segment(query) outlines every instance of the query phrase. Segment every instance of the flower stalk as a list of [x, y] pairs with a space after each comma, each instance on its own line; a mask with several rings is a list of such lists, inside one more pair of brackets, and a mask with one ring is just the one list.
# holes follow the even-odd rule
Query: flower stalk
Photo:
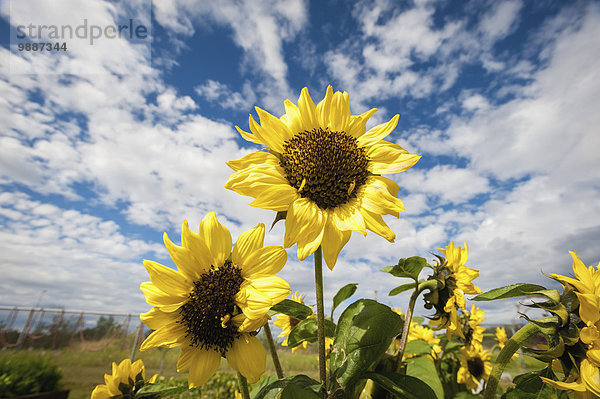
[[243, 399], [250, 399], [250, 397], [247, 380], [240, 372], [237, 372], [238, 384]]
[[315, 276], [315, 283], [317, 307], [318, 342], [319, 364], [319, 371], [320, 381], [324, 389], [323, 393], [327, 392], [326, 362], [325, 355], [325, 337], [324, 314], [323, 289], [322, 260], [322, 249], [320, 245], [314, 254]]
[[272, 335], [268, 321], [264, 326], [265, 336], [266, 334], [268, 344], [272, 359], [277, 375], [279, 379], [283, 379], [284, 375], [282, 369]]
[[417, 298], [423, 290], [428, 289], [431, 291], [437, 288], [437, 280], [428, 280], [417, 285], [410, 298], [407, 312], [405, 318], [402, 332], [398, 351], [396, 356], [394, 370], [398, 371], [399, 366], [401, 362], [407, 341], [411, 322], [413, 313]]
[[[523, 346], [526, 341], [540, 331], [540, 327], [534, 323], [529, 323], [516, 332], [506, 343], [504, 347], [500, 352], [497, 357], [487, 383], [484, 395], [484, 399], [493, 399], [502, 374], [505, 367], [519, 348]], [[554, 316], [538, 320], [539, 323], [547, 323], [556, 322], [558, 326], [559, 321], [558, 317]]]

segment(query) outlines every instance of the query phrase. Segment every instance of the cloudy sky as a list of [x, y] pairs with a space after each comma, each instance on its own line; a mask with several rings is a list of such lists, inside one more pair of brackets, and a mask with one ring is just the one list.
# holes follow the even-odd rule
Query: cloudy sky
[[[476, 284], [484, 290], [520, 281], [553, 285], [541, 272], [567, 274], [573, 265], [568, 250], [576, 251], [587, 265], [600, 262], [600, 6], [592, 1], [361, 1], [207, 1], [179, 0], [150, 4], [148, 0], [121, 1], [1, 1], [0, 84], [0, 305], [34, 306], [43, 290], [42, 306], [122, 312], [148, 311], [138, 285], [148, 278], [141, 259], [152, 259], [172, 266], [162, 242], [163, 231], [178, 243], [183, 218], [196, 227], [205, 214], [214, 210], [235, 237], [260, 222], [270, 225], [275, 214], [247, 206], [250, 200], [222, 187], [232, 172], [224, 163], [259, 148], [237, 136], [235, 124], [246, 130], [255, 104], [279, 116], [286, 98], [296, 102], [302, 88], [307, 86], [315, 102], [323, 98], [327, 85], [349, 93], [353, 115], [374, 107], [380, 109], [371, 120], [372, 126], [400, 113], [400, 123], [388, 139], [423, 157], [413, 169], [394, 176], [407, 210], [398, 218], [385, 219], [398, 236], [394, 245], [372, 233], [365, 237], [355, 232], [333, 271], [324, 270], [327, 298], [348, 282], [359, 282], [359, 295], [406, 308], [407, 296], [388, 297], [390, 289], [405, 282], [378, 271], [402, 257], [420, 255], [432, 260], [432, 252], [452, 241], [470, 244], [468, 266], [481, 270]], [[52, 40], [69, 45], [67, 51], [17, 51], [16, 26], [80, 25], [85, 21], [104, 27], [131, 19], [152, 31], [148, 38], [113, 38]], [[311, 257], [300, 263], [293, 246], [281, 276], [314, 303]], [[490, 322], [516, 321], [516, 300], [484, 305]], [[283, 222], [266, 235], [268, 244], [283, 243]], [[46, 31], [36, 41], [50, 40]]]

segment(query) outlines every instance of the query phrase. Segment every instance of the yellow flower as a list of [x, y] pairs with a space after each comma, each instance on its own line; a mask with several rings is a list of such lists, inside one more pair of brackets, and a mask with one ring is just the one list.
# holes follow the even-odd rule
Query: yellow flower
[[431, 355], [435, 357], [437, 354], [441, 353], [441, 348], [439, 345], [440, 339], [435, 337], [433, 330], [425, 326], [420, 325], [415, 322], [411, 322], [411, 324], [406, 342], [410, 342], [416, 340], [422, 340], [433, 346], [432, 349]]
[[[285, 337], [282, 346], [288, 346], [288, 341], [290, 332], [292, 331], [301, 320], [287, 315], [279, 315], [273, 323], [276, 326], [280, 327], [282, 330], [278, 337]], [[308, 341], [304, 341], [303, 343], [291, 349], [294, 355], [296, 351], [300, 349], [306, 349], [308, 346]], [[292, 296], [292, 300], [298, 303], [304, 304], [303, 299], [303, 294], [299, 296], [297, 292]]]
[[486, 329], [479, 325], [485, 320], [484, 311], [476, 307], [473, 303], [471, 310], [467, 315], [467, 325], [465, 337], [465, 341], [466, 345], [482, 345], [483, 338], [483, 334]]
[[[159, 375], [155, 375], [147, 381], [145, 379], [145, 368], [142, 360], [137, 360], [132, 364], [130, 359], [125, 359], [117, 365], [114, 361], [112, 364], [112, 375], [104, 374], [105, 384], [97, 385], [91, 395], [91, 399], [107, 399], [115, 397], [120, 397], [126, 395], [131, 396], [146, 383], [153, 383]], [[133, 385], [130, 384], [133, 380]]]
[[241, 393], [238, 391], [236, 389], [234, 393], [235, 397], [234, 399], [243, 399], [243, 397]]
[[479, 276], [479, 271], [468, 267], [465, 265], [468, 255], [468, 247], [466, 243], [464, 249], [459, 246], [455, 247], [452, 240], [445, 249], [441, 248], [439, 250], [445, 255], [445, 259], [440, 256], [441, 264], [434, 266], [434, 273], [429, 279], [437, 279], [441, 284], [443, 288], [434, 292], [426, 294], [425, 298], [428, 303], [436, 308], [436, 313], [430, 324], [437, 329], [446, 328], [448, 340], [454, 335], [465, 338], [461, 328], [457, 310], [459, 308], [465, 311], [465, 294], [478, 294], [482, 291], [472, 283], [472, 280]]
[[399, 187], [397, 183], [380, 175], [401, 172], [411, 168], [421, 157], [410, 153], [398, 145], [384, 140], [396, 127], [399, 116], [395, 116], [389, 121], [366, 131], [366, 122], [377, 109], [372, 109], [360, 115], [351, 115], [348, 93], [334, 92], [330, 85], [324, 99], [315, 106], [307, 88], [303, 89], [296, 105], [289, 100], [284, 101], [286, 113], [278, 118], [257, 107], [260, 125], [250, 115], [249, 122], [251, 134], [236, 127], [239, 133], [247, 140], [267, 147], [267, 151], [254, 152], [227, 164], [235, 171], [224, 187], [255, 199], [250, 206], [286, 213], [284, 244], [287, 249], [296, 243], [298, 257], [301, 261], [314, 252], [321, 244], [326, 264], [333, 270], [338, 255], [354, 230], [365, 234], [367, 229], [393, 242], [396, 236], [380, 216], [388, 214], [398, 217], [404, 206], [397, 196]]
[[491, 354], [478, 345], [467, 346], [457, 355], [460, 362], [460, 367], [457, 376], [457, 382], [465, 385], [470, 390], [476, 389], [482, 379], [486, 381], [488, 378], [492, 369], [492, 365], [489, 361], [491, 357]]
[[249, 333], [263, 326], [267, 320], [267, 311], [275, 304], [286, 298], [290, 292], [289, 285], [279, 277], [274, 276], [285, 264], [287, 257], [285, 250], [280, 246], [263, 246], [265, 230], [263, 223], [241, 234], [232, 251], [232, 240], [229, 231], [217, 221], [215, 214], [211, 212], [201, 221], [198, 234], [189, 230], [187, 221], [183, 222], [181, 248], [170, 241], [165, 232], [164, 242], [178, 270], [172, 269], [151, 261], [143, 261], [152, 281], [143, 283], [140, 287], [150, 305], [154, 306], [149, 312], [141, 315], [142, 321], [154, 331], [142, 344], [141, 351], [156, 347], [182, 347], [176, 370], [182, 372], [189, 369], [189, 387], [202, 386], [219, 366], [221, 357], [225, 357], [232, 368], [240, 372], [251, 382], [256, 382], [265, 369], [266, 361], [266, 352], [260, 341]]
[[575, 391], [575, 399], [591, 399], [600, 396], [600, 371], [599, 367], [595, 365], [587, 359], [583, 359], [580, 365], [580, 374], [574, 382], [570, 377], [565, 382], [555, 381], [544, 377], [540, 377], [543, 382], [558, 389], [564, 390]]

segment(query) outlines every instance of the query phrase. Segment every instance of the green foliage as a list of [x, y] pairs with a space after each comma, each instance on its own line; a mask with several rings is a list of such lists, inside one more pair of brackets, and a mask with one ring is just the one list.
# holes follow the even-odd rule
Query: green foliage
[[356, 283], [351, 283], [342, 287], [336, 294], [333, 299], [333, 303], [331, 313], [333, 316], [334, 311], [339, 305], [340, 303], [349, 298], [354, 294], [357, 288], [358, 284]]
[[308, 399], [319, 398], [318, 391], [320, 386], [318, 382], [305, 375], [297, 375], [272, 382], [265, 386], [258, 392], [254, 395], [250, 395], [255, 399]]
[[546, 384], [541, 380], [540, 376], [551, 379], [555, 379], [555, 376], [550, 366], [542, 370], [531, 372], [517, 376], [512, 380], [516, 387], [511, 387], [502, 397], [502, 399], [566, 399], [570, 396], [564, 391], [558, 390]]
[[273, 306], [269, 312], [270, 316], [280, 313], [293, 317], [297, 319], [303, 320], [313, 314], [312, 309], [305, 305], [288, 299], [284, 299], [283, 301]]
[[[318, 332], [317, 319], [313, 317], [314, 318], [307, 318], [296, 325], [289, 335], [288, 341], [288, 345], [291, 349], [305, 341], [311, 342], [312, 343], [318, 341]], [[332, 337], [334, 336], [336, 325], [331, 321], [325, 318], [325, 336]]]
[[412, 282], [414, 283], [409, 283], [401, 285], [392, 289], [389, 293], [388, 295], [391, 296], [395, 296], [399, 294], [408, 290], [413, 289], [417, 287], [417, 282]]
[[411, 399], [437, 399], [435, 392], [424, 382], [418, 378], [411, 376], [388, 372], [366, 372], [361, 375], [361, 377], [371, 379], [386, 390], [400, 398]]
[[401, 258], [396, 265], [392, 266], [388, 266], [382, 269], [382, 271], [392, 274], [396, 277], [405, 278], [410, 278], [418, 282], [418, 277], [420, 273], [424, 267], [430, 267], [425, 258], [417, 256], [406, 258]]
[[555, 290], [546, 288], [540, 285], [523, 283], [514, 284], [499, 288], [494, 289], [478, 295], [471, 299], [475, 301], [487, 301], [534, 295], [546, 297], [557, 304], [560, 299], [560, 294]]
[[[424, 382], [433, 391], [436, 398], [439, 399], [444, 399], [444, 391], [433, 360], [428, 356], [417, 356], [406, 360], [407, 366], [407, 375], [418, 379]], [[429, 352], [431, 354], [431, 347]], [[417, 340], [412, 342], [418, 342]]]
[[[151, 385], [142, 389], [149, 391], [155, 389], [163, 392], [166, 396], [161, 396], [170, 399], [207, 399], [234, 398], [235, 392], [238, 387], [237, 382], [237, 378], [234, 374], [222, 372], [217, 372], [201, 387], [188, 390], [188, 383], [187, 378], [169, 379], [159, 378], [158, 384]], [[159, 387], [151, 388], [155, 385]], [[167, 390], [172, 389], [172, 391]]]
[[388, 307], [373, 300], [361, 299], [350, 305], [340, 316], [335, 334], [334, 347], [331, 354], [331, 367], [334, 372], [334, 376], [338, 384], [344, 389], [350, 389], [357, 379], [360, 373], [367, 369], [385, 353], [393, 339], [400, 333], [403, 325], [402, 318]]
[[49, 358], [45, 357], [31, 356], [27, 354], [19, 353], [9, 357], [0, 358], [0, 397], [7, 398], [24, 395], [42, 392], [48, 392], [57, 390], [59, 381], [62, 376], [61, 370]]
[[432, 350], [432, 346], [425, 341], [418, 339], [419, 340], [414, 340], [407, 343], [404, 351], [404, 355], [419, 354], [419, 355], [423, 354], [428, 355], [426, 354], [431, 354]]

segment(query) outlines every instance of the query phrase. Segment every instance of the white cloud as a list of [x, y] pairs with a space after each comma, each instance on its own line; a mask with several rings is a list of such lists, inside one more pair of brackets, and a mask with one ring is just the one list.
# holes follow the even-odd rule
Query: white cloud
[[206, 100], [218, 103], [222, 108], [229, 109], [250, 110], [255, 103], [256, 105], [256, 96], [249, 82], [246, 82], [243, 86], [242, 92], [236, 92], [231, 90], [226, 84], [209, 79], [205, 84], [198, 86], [194, 89], [198, 95], [205, 98]]

